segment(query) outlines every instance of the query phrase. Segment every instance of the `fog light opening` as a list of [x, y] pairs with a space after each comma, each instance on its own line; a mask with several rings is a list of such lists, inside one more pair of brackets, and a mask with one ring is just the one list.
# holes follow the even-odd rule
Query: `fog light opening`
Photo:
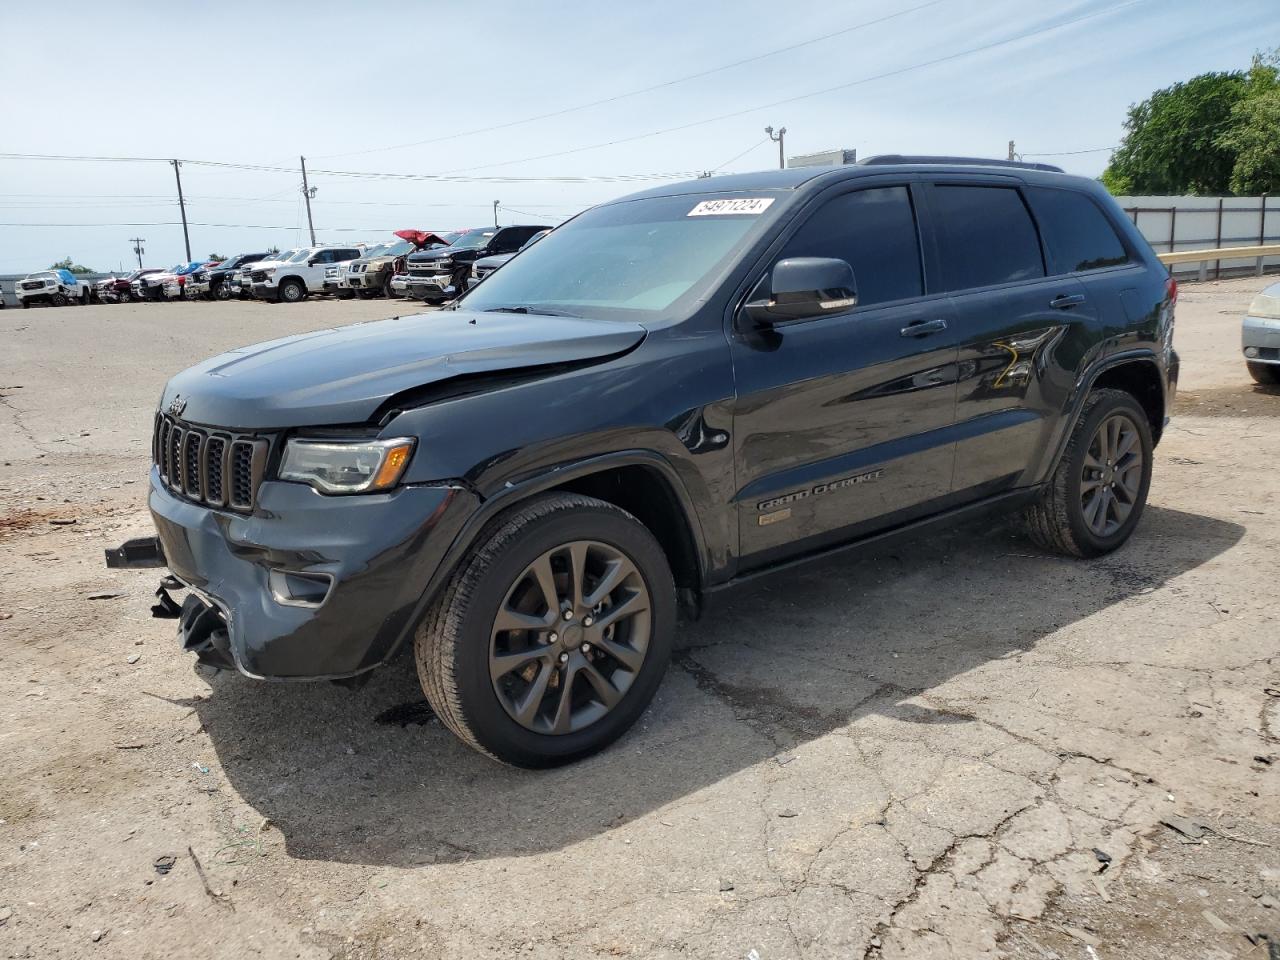
[[317, 573], [305, 573], [281, 570], [272, 570], [269, 577], [271, 591], [276, 601], [281, 604], [292, 606], [319, 607], [324, 603], [333, 584], [332, 578], [329, 574]]
[[1252, 346], [1245, 348], [1244, 353], [1247, 358], [1254, 359], [1259, 357], [1260, 353], [1259, 348]]

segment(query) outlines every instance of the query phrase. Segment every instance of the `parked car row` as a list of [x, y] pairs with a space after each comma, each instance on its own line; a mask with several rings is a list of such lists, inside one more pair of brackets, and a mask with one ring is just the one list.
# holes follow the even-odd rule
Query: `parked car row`
[[240, 254], [222, 261], [195, 261], [176, 264], [168, 269], [142, 268], [122, 277], [110, 276], [91, 285], [63, 269], [35, 273], [15, 284], [19, 301], [24, 307], [38, 301], [60, 306], [70, 302], [132, 303], [177, 300], [250, 298], [290, 303], [323, 293], [343, 298], [409, 298], [435, 305], [451, 299], [482, 280], [553, 228], [546, 225], [514, 225], [470, 229], [440, 234], [416, 230], [399, 230], [394, 241], [372, 244], [320, 245], [287, 250]]

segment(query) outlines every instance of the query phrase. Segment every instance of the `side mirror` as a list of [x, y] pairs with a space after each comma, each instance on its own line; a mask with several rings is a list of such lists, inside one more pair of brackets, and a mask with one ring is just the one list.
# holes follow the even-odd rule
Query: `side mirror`
[[798, 257], [782, 259], [771, 270], [769, 298], [748, 302], [744, 307], [745, 313], [758, 322], [771, 325], [846, 311], [858, 304], [854, 271], [846, 261], [834, 258]]
[[313, 257], [308, 260], [308, 265], [313, 266], [317, 265], [320, 261], [318, 257]]

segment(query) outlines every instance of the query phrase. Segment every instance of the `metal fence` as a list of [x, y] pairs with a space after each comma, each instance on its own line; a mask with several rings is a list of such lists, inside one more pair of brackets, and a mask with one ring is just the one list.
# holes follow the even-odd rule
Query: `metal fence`
[[[1163, 253], [1237, 246], [1250, 247], [1280, 243], [1280, 200], [1264, 196], [1236, 198], [1176, 196], [1150, 197], [1117, 197], [1118, 202], [1158, 253]], [[1215, 260], [1203, 265], [1198, 262], [1175, 263], [1170, 266], [1180, 277], [1196, 275], [1203, 280], [1280, 269], [1280, 255]]]

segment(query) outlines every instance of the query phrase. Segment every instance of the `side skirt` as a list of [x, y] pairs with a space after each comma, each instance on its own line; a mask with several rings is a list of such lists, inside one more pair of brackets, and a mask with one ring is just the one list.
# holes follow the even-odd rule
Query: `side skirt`
[[1041, 485], [1006, 492], [846, 542], [836, 544], [783, 560], [771, 565], [751, 570], [726, 582], [703, 590], [703, 605], [707, 606], [719, 599], [720, 595], [760, 578], [770, 576], [802, 565], [855, 551], [881, 547], [916, 538], [931, 530], [951, 526], [994, 513], [1008, 513], [1032, 502], [1042, 491]]

